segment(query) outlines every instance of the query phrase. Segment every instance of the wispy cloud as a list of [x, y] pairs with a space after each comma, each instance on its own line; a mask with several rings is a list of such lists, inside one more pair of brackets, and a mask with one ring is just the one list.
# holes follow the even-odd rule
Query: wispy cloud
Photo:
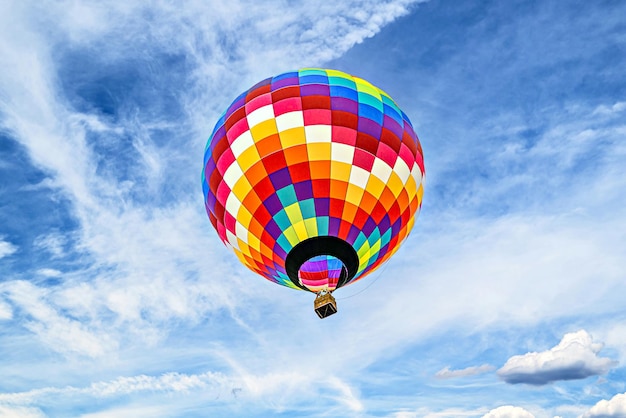
[[0, 320], [7, 320], [12, 319], [13, 315], [13, 312], [11, 306], [5, 301], [1, 299], [0, 300]]
[[[156, 376], [141, 375], [129, 377], [121, 377], [108, 381], [95, 382], [85, 387], [66, 386], [62, 387], [47, 387], [24, 392], [8, 393], [0, 393], [0, 405], [25, 408], [34, 405], [48, 405], [61, 400], [68, 402], [83, 402], [90, 399], [105, 399], [118, 398], [128, 395], [139, 395], [160, 396], [176, 394], [195, 399], [199, 397], [214, 405], [236, 403], [248, 404], [252, 402], [270, 411], [289, 409], [297, 410], [299, 406], [314, 403], [322, 403], [332, 409], [360, 412], [364, 410], [364, 406], [356, 395], [353, 388], [340, 379], [332, 375], [321, 378], [317, 376], [306, 376], [295, 373], [288, 373], [260, 375], [231, 376], [214, 372], [207, 372], [199, 374], [188, 374], [171, 372]], [[138, 405], [121, 408], [126, 410], [142, 411], [141, 416], [147, 416], [147, 411], [152, 410], [150, 405]], [[93, 416], [104, 416], [114, 414], [118, 407], [114, 406], [110, 409], [97, 413]], [[165, 416], [167, 409], [160, 408], [153, 411], [160, 411], [157, 416]], [[315, 402], [310, 398], [315, 396]]]
[[511, 357], [497, 373], [505, 381], [512, 384], [523, 383], [534, 385], [542, 385], [561, 380], [570, 380], [583, 379], [591, 376], [603, 374], [616, 365], [615, 361], [609, 358], [599, 357], [598, 354], [603, 347], [601, 343], [594, 342], [589, 334], [584, 329], [576, 332], [565, 334], [560, 343], [547, 351], [539, 352], [532, 352]]
[[122, 418], [166, 418], [170, 411], [161, 406], [155, 406], [143, 405], [137, 406], [133, 405], [127, 406], [107, 408], [105, 411], [99, 412], [80, 414], [80, 418], [107, 418], [111, 417]]
[[[92, 328], [91, 336], [104, 331], [96, 319], [113, 311], [122, 326], [146, 330], [171, 318], [199, 319], [209, 311], [230, 310], [246, 300], [247, 286], [239, 286], [239, 270], [233, 273], [234, 257], [229, 257], [210, 229], [199, 200], [198, 172], [204, 143], [220, 110], [214, 107], [233, 98], [242, 81], [251, 83], [283, 67], [314, 65], [332, 57], [380, 31], [383, 26], [408, 12], [414, 1], [380, 1], [327, 4], [299, 3], [286, 10], [281, 2], [262, 4], [230, 3], [228, 8], [191, 3], [184, 8], [158, 3], [149, 8], [116, 2], [99, 5], [62, 6], [51, 2], [45, 15], [21, 6], [13, 8], [10, 21], [3, 27], [0, 49], [7, 62], [0, 82], [2, 127], [26, 148], [33, 163], [46, 171], [57, 189], [67, 198], [80, 228], [70, 241], [56, 231], [48, 231], [35, 240], [35, 247], [48, 253], [51, 258], [76, 257], [73, 274], [63, 276], [63, 285], [42, 293], [39, 299], [60, 320], [66, 311], [83, 319], [79, 328]], [[149, 86], [143, 92], [161, 89], [141, 103], [118, 92], [119, 108], [115, 119], [98, 109], [87, 108], [76, 98], [82, 83], [97, 80], [102, 74], [97, 60], [104, 66], [114, 62], [121, 69], [135, 66], [138, 59], [150, 64], [143, 76], [129, 80], [129, 89], [145, 77]], [[167, 86], [173, 80], [159, 62], [170, 54], [184, 54], [187, 68], [170, 88], [179, 89], [173, 98]], [[31, 317], [30, 327], [47, 343], [64, 338], [51, 336], [65, 328], [42, 323], [46, 316]], [[157, 106], [167, 106], [185, 115], [184, 122], [173, 123]], [[135, 156], [132, 162], [123, 166], [106, 151]], [[141, 51], [148, 35], [153, 41], [141, 56], [130, 54], [128, 48]], [[94, 356], [99, 350], [78, 345], [74, 349]], [[7, 255], [14, 249], [7, 243], [0, 244], [0, 256]], [[40, 32], [41, 18], [48, 19], [52, 31]], [[83, 62], [85, 71], [74, 75], [76, 60]], [[116, 333], [103, 332], [102, 340], [115, 338]], [[180, 138], [176, 143], [159, 139], [164, 136]], [[28, 312], [32, 304], [15, 299]], [[117, 87], [99, 82], [103, 89]], [[189, 144], [181, 151], [182, 142]]]
[[18, 247], [16, 246], [10, 242], [5, 240], [0, 236], [0, 259], [1, 259], [8, 256], [13, 254], [18, 251]]
[[38, 271], [36, 272], [42, 276], [49, 278], [60, 277], [62, 276], [62, 272], [58, 270], [49, 268], [44, 268], [37, 270]]
[[594, 115], [611, 116], [616, 116], [621, 113], [623, 113], [626, 109], [626, 102], [620, 101], [608, 106], [606, 105], [601, 105], [594, 109], [593, 113]]
[[488, 364], [484, 364], [480, 366], [472, 366], [462, 369], [452, 370], [448, 367], [446, 367], [436, 373], [435, 377], [442, 379], [446, 379], [463, 377], [476, 375], [489, 372], [495, 369], [495, 367]]
[[47, 345], [58, 352], [80, 354], [95, 357], [99, 356], [110, 350], [115, 348], [116, 344], [105, 332], [96, 332], [88, 325], [64, 315], [52, 305], [46, 302], [46, 291], [26, 281], [13, 281], [0, 284], [0, 287], [15, 306], [19, 307], [27, 316], [28, 320], [24, 325], [39, 337]]
[[598, 324], [592, 332], [603, 340], [606, 345], [618, 351], [619, 355], [619, 361], [622, 365], [626, 364], [626, 324], [623, 316], [615, 316], [615, 322], [610, 322], [608, 321]]
[[64, 247], [67, 243], [67, 239], [61, 233], [57, 231], [58, 232], [50, 232], [39, 236], [35, 239], [34, 244], [35, 247], [41, 250], [48, 252], [52, 258], [57, 258], [62, 256], [65, 252]]
[[38, 408], [30, 407], [12, 406], [4, 405], [0, 405], [0, 415], [4, 418], [43, 418], [47, 416]]
[[194, 390], [211, 388], [217, 391], [229, 391], [237, 385], [241, 386], [242, 382], [237, 382], [221, 374], [208, 372], [203, 374], [191, 375], [176, 373], [167, 373], [160, 376], [148, 376], [144, 375], [129, 377], [121, 377], [114, 380], [94, 383], [87, 387], [82, 388], [69, 386], [63, 387], [50, 387], [32, 390], [27, 392], [13, 393], [0, 393], [0, 402], [20, 405], [31, 404], [53, 396], [71, 397], [77, 395], [86, 395], [97, 398], [118, 396], [140, 392], [188, 392]]
[[336, 390], [337, 394], [333, 398], [335, 399], [349, 409], [349, 410], [357, 412], [363, 411], [365, 408], [363, 404], [355, 392], [354, 388], [349, 385], [340, 379], [333, 376], [327, 379], [331, 389]]

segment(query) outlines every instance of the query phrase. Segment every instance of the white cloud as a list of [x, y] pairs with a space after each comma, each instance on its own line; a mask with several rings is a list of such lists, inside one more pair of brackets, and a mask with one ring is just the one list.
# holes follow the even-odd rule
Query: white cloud
[[[49, 296], [51, 302], [90, 323], [104, 312], [113, 312], [121, 325], [140, 330], [160, 325], [169, 318], [201, 319], [207, 312], [250, 305], [251, 293], [267, 288], [252, 279], [250, 287], [237, 276], [246, 275], [217, 243], [195, 197], [185, 195], [172, 207], [156, 209], [132, 203], [120, 190], [122, 186], [112, 179], [95, 175], [93, 151], [85, 139], [86, 132], [121, 129], [137, 134], [136, 122], [114, 126], [94, 115], [76, 114], [58, 98], [54, 82], [55, 66], [47, 59], [54, 42], [35, 42], [32, 47], [11, 50], [21, 67], [10, 73], [25, 73], [36, 82], [16, 90], [13, 82], [8, 90], [24, 109], [39, 109], [22, 117], [16, 112], [12, 121], [19, 138], [30, 150], [35, 162], [55, 172], [57, 180], [71, 197], [81, 224], [80, 249], [93, 256], [102, 271], [85, 270], [86, 280], [79, 284], [72, 280]], [[415, 319], [423, 315], [422, 309], [437, 313], [431, 324], [466, 315], [480, 322], [511, 316], [531, 321], [546, 314], [557, 315], [569, 309], [556, 300], [562, 288], [576, 301], [579, 291], [589, 295], [588, 305], [603, 294], [601, 287], [587, 293], [586, 284], [590, 276], [609, 275], [605, 283], [616, 283], [611, 261], [622, 259], [614, 239], [605, 239], [591, 222], [572, 228], [548, 216], [543, 218], [510, 216], [495, 222], [450, 224], [440, 237], [424, 237], [430, 248], [449, 258], [439, 264], [436, 257], [425, 266], [433, 280], [420, 284], [421, 304], [406, 303], [406, 295], [415, 295], [414, 284], [400, 284], [401, 294], [391, 291], [389, 311], [375, 314], [391, 320], [380, 326], [382, 335], [394, 335], [359, 348], [375, 356], [390, 346], [406, 342], [406, 332], [386, 325], [407, 323], [405, 316], [399, 317], [396, 306], [413, 306]], [[79, 20], [87, 11], [65, 15], [62, 9], [53, 10], [78, 47], [106, 32], [108, 40], [122, 44], [125, 38], [117, 32], [123, 26], [127, 37], [150, 32], [168, 50], [186, 50], [197, 66], [197, 88], [181, 99], [186, 103], [197, 139], [198, 156], [213, 122], [206, 109], [223, 110], [216, 102], [232, 100], [231, 93], [286, 66], [290, 68], [337, 55], [407, 9], [408, 2], [388, 3], [371, 2], [373, 9], [363, 6], [354, 9], [350, 3], [326, 4], [319, 10], [303, 6], [279, 17], [266, 14], [273, 6], [247, 10], [247, 20], [241, 21], [223, 9], [208, 11], [202, 7], [154, 9], [154, 22], [147, 26], [133, 19], [138, 10], [117, 4], [88, 11], [100, 23], [92, 29]], [[158, 183], [170, 148], [161, 149], [142, 136], [140, 164], [145, 164], [151, 185]], [[211, 49], [220, 42], [203, 42], [202, 49], [194, 39], [210, 40], [225, 33], [238, 40], [228, 49]], [[311, 36], [294, 41], [301, 25], [310, 25]], [[598, 260], [601, 253], [607, 262], [577, 266], [576, 261], [587, 258]], [[42, 138], [63, 155], [49, 159]], [[226, 75], [223, 69], [230, 64], [226, 52], [233, 54], [237, 69]], [[338, 19], [329, 36], [315, 36], [327, 30], [324, 21]], [[195, 159], [190, 150], [179, 167], [193, 166]], [[522, 293], [530, 302], [511, 312]], [[259, 37], [257, 31], [239, 29], [251, 23], [264, 30]], [[272, 50], [288, 56], [287, 60], [271, 60]], [[484, 300], [484, 309], [476, 313], [473, 300]], [[37, 51], [41, 51], [34, 62], [22, 51]], [[425, 331], [429, 324], [411, 324], [417, 331]], [[363, 341], [371, 341], [370, 332], [360, 331]], [[411, 277], [416, 271], [410, 268], [398, 277]], [[418, 220], [421, 230], [433, 218]], [[268, 54], [248, 54], [246, 50], [264, 50]], [[555, 299], [555, 304], [543, 304], [544, 296]], [[549, 285], [532, 287], [533, 279]], [[45, 127], [40, 134], [32, 130], [39, 126]], [[245, 7], [233, 3], [229, 10]], [[461, 247], [450, 247], [450, 242], [460, 243]], [[546, 250], [561, 247], [559, 253]], [[146, 333], [152, 339], [160, 333]], [[409, 250], [397, 254], [399, 260]], [[367, 294], [359, 302], [367, 304]], [[254, 20], [255, 10], [262, 19]], [[69, 157], [78, 164], [67, 164]], [[354, 332], [340, 332], [351, 337]], [[234, 275], [231, 281], [220, 280]], [[450, 309], [434, 309], [449, 305]], [[512, 272], [511, 265], [520, 267]], [[417, 238], [411, 250], [416, 250]]]
[[[537, 416], [544, 417], [548, 417], [547, 412], [540, 408], [536, 408], [536, 415], [521, 407], [509, 405], [505, 405], [490, 410], [486, 408], [465, 409], [457, 407], [446, 408], [438, 411], [429, 410], [428, 408], [420, 408], [414, 411], [406, 410], [395, 412], [387, 416], [390, 418], [446, 418], [469, 417], [494, 418], [534, 418]], [[455, 397], [451, 397], [453, 400]]]
[[18, 249], [15, 245], [10, 242], [3, 240], [1, 236], [0, 239], [0, 259], [1, 259], [15, 253]]
[[588, 410], [588, 406], [582, 405], [579, 402], [575, 397], [568, 397], [571, 399], [571, 403], [564, 403], [554, 408], [553, 413], [555, 416], [552, 418], [561, 418], [578, 417]]
[[60, 277], [62, 274], [62, 272], [58, 270], [49, 268], [43, 268], [37, 270], [37, 274], [38, 274], [45, 277], [51, 278]]
[[[0, 33], [0, 54], [3, 58], [0, 105], [3, 128], [27, 149], [33, 163], [46, 171], [72, 204], [71, 210], [80, 227], [72, 239], [74, 248], [70, 248], [67, 238], [55, 231], [35, 239], [35, 245], [55, 257], [74, 255], [89, 261], [90, 267], [76, 273], [63, 284], [41, 295], [37, 306], [50, 308], [51, 317], [33, 316], [27, 326], [44, 341], [63, 351], [69, 330], [80, 336], [76, 352], [96, 356], [104, 351], [99, 346], [115, 347], [118, 327], [153, 342], [160, 337], [162, 323], [176, 317], [197, 321], [209, 312], [244, 306], [255, 290], [240, 284], [241, 269], [233, 268], [237, 260], [220, 245], [203, 212], [198, 177], [204, 142], [222, 108], [242, 87], [277, 71], [317, 64], [338, 55], [380, 30], [384, 25], [407, 13], [414, 0], [382, 1], [369, 0], [365, 2], [295, 3], [285, 10], [283, 2], [263, 3], [230, 2], [228, 6], [191, 3], [184, 8], [164, 3], [151, 4], [149, 11], [140, 5], [115, 1], [97, 5], [45, 3], [45, 15], [16, 2], [1, 7], [12, 11], [4, 13]], [[137, 119], [135, 109], [127, 109], [114, 125], [106, 116], [74, 110], [59, 83], [61, 61], [53, 58], [72, 48], [85, 53], [94, 48], [112, 64], [134, 56], [148, 36], [156, 53], [184, 54], [189, 63], [188, 86], [176, 94], [187, 115], [185, 120], [174, 126], [160, 114]], [[99, 154], [89, 138], [96, 133], [117, 144], [132, 138], [133, 149], [137, 151], [130, 179], [120, 180], [110, 173], [99, 171], [99, 162], [112, 156]], [[156, 129], [166, 129], [180, 141], [157, 145], [152, 135]], [[176, 199], [166, 205], [156, 204], [164, 187], [176, 188]], [[31, 313], [34, 301], [14, 300]], [[105, 325], [99, 322], [113, 311], [115, 318]], [[66, 311], [81, 321], [64, 318]], [[42, 269], [39, 273], [51, 275], [53, 271]]]
[[[156, 376], [141, 375], [128, 377], [119, 377], [113, 380], [96, 382], [84, 387], [69, 386], [57, 387], [46, 387], [22, 392], [0, 393], [0, 403], [21, 406], [39, 405], [44, 406], [52, 402], [89, 402], [93, 399], [102, 400], [102, 410], [92, 412], [94, 416], [114, 416], [117, 406], [107, 409], [105, 400], [130, 395], [135, 398], [142, 396], [168, 396], [170, 400], [181, 399], [187, 407], [200, 400], [209, 400], [213, 406], [231, 403], [235, 400], [243, 404], [253, 403], [256, 410], [262, 408], [272, 411], [296, 410], [300, 404], [313, 404], [317, 407], [322, 405], [342, 411], [362, 412], [365, 408], [352, 387], [334, 375], [305, 375], [293, 372], [258, 375], [227, 375], [222, 373], [212, 372], [189, 374], [171, 372]], [[134, 410], [146, 416], [152, 405], [140, 403], [122, 406], [121, 411]], [[167, 416], [170, 405], [162, 405], [160, 416]]]
[[58, 232], [46, 234], [37, 237], [34, 242], [35, 247], [43, 250], [48, 252], [54, 258], [61, 257], [64, 253], [64, 247], [66, 244], [66, 238], [62, 234]]
[[593, 333], [604, 341], [606, 345], [611, 347], [619, 352], [619, 360], [620, 364], [626, 364], [626, 325], [622, 317], [615, 322], [606, 322], [598, 325], [594, 328]]
[[602, 343], [593, 342], [592, 338], [584, 329], [576, 332], [565, 334], [560, 343], [549, 350], [541, 352], [530, 352], [524, 355], [518, 355], [511, 357], [497, 373], [504, 380], [508, 383], [525, 383], [535, 385], [542, 385], [560, 380], [566, 380], [583, 379], [587, 377], [605, 373], [617, 363], [609, 358], [598, 357], [598, 353], [603, 347]]
[[[491, 219], [440, 218], [428, 212], [418, 220], [418, 229], [384, 269], [368, 278], [337, 293], [339, 309], [347, 313], [332, 332], [332, 338], [359, 353], [359, 357], [326, 354], [330, 361], [336, 360], [338, 366], [355, 365], [375, 360], [382, 353], [422, 340], [442, 327], [454, 326], [484, 329], [494, 325], [509, 326], [516, 324], [532, 327], [539, 321], [574, 314], [589, 315], [622, 306], [623, 270], [614, 266], [624, 266], [623, 245], [618, 235], [618, 221], [605, 231], [599, 231], [594, 221], [586, 216], [504, 216], [495, 221]], [[353, 298], [340, 299], [345, 296], [350, 297], [379, 277], [369, 290]], [[415, 268], [416, 258], [421, 265]]]
[[481, 418], [536, 418], [533, 414], [526, 410], [520, 407], [512, 406], [509, 405], [505, 406], [501, 406], [490, 411]]
[[5, 320], [12, 319], [13, 315], [13, 312], [11, 306], [7, 303], [4, 300], [0, 299], [0, 320]]
[[116, 344], [111, 338], [106, 331], [95, 332], [87, 325], [63, 315], [56, 307], [47, 301], [48, 292], [26, 281], [13, 281], [2, 283], [1, 288], [9, 300], [26, 314], [29, 320], [23, 325], [37, 335], [41, 341], [54, 350], [63, 353], [83, 355], [93, 357], [98, 357], [115, 348]]
[[611, 116], [626, 110], [626, 102], [621, 101], [614, 103], [612, 106], [602, 105], [599, 106], [591, 113], [595, 115], [600, 115]]
[[450, 408], [446, 408], [442, 410], [436, 411], [429, 410], [428, 408], [420, 408], [414, 411], [405, 410], [394, 412], [387, 417], [392, 418], [446, 418], [469, 417], [475, 417], [485, 412], [485, 408], [473, 409], [465, 409], [452, 407]]
[[587, 412], [580, 417], [583, 418], [622, 418], [626, 416], [626, 393], [614, 395], [610, 400], [602, 400], [597, 403]]
[[452, 370], [448, 367], [446, 367], [436, 373], [435, 377], [443, 379], [455, 378], [462, 377], [471, 376], [484, 373], [489, 372], [495, 369], [495, 367], [488, 364], [484, 364], [480, 366], [472, 366], [462, 369]]
[[416, 412], [404, 411], [398, 411], [400, 412], [396, 412], [391, 415], [390, 418], [417, 418], [417, 414]]
[[364, 406], [360, 400], [352, 387], [337, 377], [331, 376], [328, 380], [329, 386], [332, 390], [336, 390], [337, 394], [332, 397], [341, 404], [345, 405], [348, 409], [352, 411], [359, 412], [364, 410]]
[[45, 418], [46, 416], [42, 411], [37, 408], [29, 407], [16, 406], [4, 405], [0, 405], [0, 417], [5, 418]]
[[170, 416], [171, 410], [162, 406], [125, 406], [121, 407], [114, 407], [106, 409], [107, 410], [91, 413], [81, 414], [79, 418], [108, 418], [112, 417], [121, 418], [166, 418]]
[[63, 387], [48, 387], [25, 392], [11, 393], [0, 393], [0, 402], [26, 405], [34, 403], [41, 403], [46, 397], [55, 396], [68, 396], [85, 395], [97, 398], [104, 398], [132, 394], [140, 392], [187, 392], [202, 389], [214, 389], [218, 392], [226, 390], [230, 391], [234, 386], [241, 383], [218, 373], [207, 372], [203, 374], [191, 375], [176, 373], [166, 373], [158, 377], [143, 375], [128, 377], [122, 377], [109, 381], [96, 382], [83, 388], [69, 386]]

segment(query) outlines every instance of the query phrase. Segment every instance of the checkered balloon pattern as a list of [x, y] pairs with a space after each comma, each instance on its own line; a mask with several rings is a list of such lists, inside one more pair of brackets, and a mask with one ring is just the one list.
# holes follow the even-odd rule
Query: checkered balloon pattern
[[316, 255], [302, 264], [298, 271], [299, 286], [286, 274], [285, 261], [292, 248], [305, 240], [317, 237], [336, 237], [351, 245], [358, 256], [358, 269], [346, 284], [362, 278], [373, 271], [395, 253], [410, 231], [422, 204], [424, 165], [421, 146], [408, 118], [386, 93], [364, 80], [336, 70], [302, 69], [263, 80], [236, 98], [217, 123], [206, 147], [202, 180], [207, 213], [221, 240], [234, 251], [244, 265], [269, 280], [288, 287], [316, 292], [335, 290], [343, 267], [342, 261], [333, 255]]

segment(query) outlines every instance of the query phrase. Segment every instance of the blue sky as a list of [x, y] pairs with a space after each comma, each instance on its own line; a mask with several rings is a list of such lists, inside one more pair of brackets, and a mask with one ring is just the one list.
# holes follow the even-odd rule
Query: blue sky
[[[619, 1], [449, 1], [371, 0], [335, 2], [252, 1], [206, 2], [69, 2], [3, 1], [0, 5], [0, 417], [387, 417], [589, 418], [626, 416], [626, 229], [626, 24], [626, 4]], [[309, 66], [335, 68], [365, 78], [389, 93], [411, 119], [424, 149], [427, 174], [422, 212], [411, 235], [394, 258], [369, 278], [336, 292], [340, 313], [322, 321], [312, 313], [312, 295], [277, 286], [246, 270], [220, 242], [204, 211], [200, 181], [204, 145], [219, 115], [240, 92], [272, 74]]]

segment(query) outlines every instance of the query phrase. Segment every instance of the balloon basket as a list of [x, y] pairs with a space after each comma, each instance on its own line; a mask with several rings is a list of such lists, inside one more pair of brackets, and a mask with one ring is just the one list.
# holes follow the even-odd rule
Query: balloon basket
[[333, 297], [331, 293], [325, 293], [321, 294], [318, 294], [314, 302], [314, 306], [316, 314], [322, 319], [334, 314], [337, 312], [337, 306], [335, 298]]

